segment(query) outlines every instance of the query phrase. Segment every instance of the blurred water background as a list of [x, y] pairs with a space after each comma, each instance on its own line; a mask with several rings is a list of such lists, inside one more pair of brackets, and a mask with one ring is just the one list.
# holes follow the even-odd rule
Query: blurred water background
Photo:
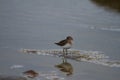
[[[89, 51], [100, 51], [104, 53], [105, 55], [109, 56], [111, 60], [115, 60], [120, 61], [120, 14], [116, 12], [103, 9], [103, 8], [97, 6], [89, 0], [33, 0], [0, 0], [0, 74], [3, 75], [21, 75], [22, 72], [29, 69], [33, 69], [41, 72], [48, 73], [52, 71], [56, 71], [57, 74], [62, 77], [66, 80], [119, 80], [120, 78], [120, 68], [116, 67], [109, 67], [101, 65], [90, 63], [82, 62], [78, 62], [71, 60], [67, 60], [73, 65], [74, 71], [74, 72], [72, 76], [67, 77], [58, 71], [54, 66], [55, 65], [60, 63], [61, 59], [56, 57], [46, 56], [30, 55], [26, 54], [22, 54], [19, 49], [38, 49], [42, 50], [47, 49], [59, 49], [61, 48], [55, 45], [54, 46], [54, 42], [58, 41], [65, 38], [65, 37], [69, 35], [73, 36], [74, 40], [73, 50], [74, 49]], [[12, 69], [10, 68], [14, 65], [22, 65], [21, 68], [17, 69]], [[47, 80], [43, 78], [42, 80]]]

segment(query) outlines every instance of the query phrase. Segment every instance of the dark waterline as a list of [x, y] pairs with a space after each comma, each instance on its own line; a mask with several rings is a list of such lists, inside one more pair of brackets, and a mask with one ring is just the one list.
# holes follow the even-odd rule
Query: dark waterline
[[120, 12], [120, 0], [90, 0], [93, 2], [98, 5], [102, 6], [107, 7], [110, 9]]

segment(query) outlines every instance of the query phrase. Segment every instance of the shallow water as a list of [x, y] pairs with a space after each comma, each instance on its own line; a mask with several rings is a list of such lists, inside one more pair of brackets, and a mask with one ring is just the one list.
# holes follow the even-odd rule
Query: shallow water
[[[72, 60], [69, 59], [68, 62], [72, 65], [74, 70], [73, 75], [69, 76], [67, 76], [56, 68], [54, 66], [58, 64], [63, 63], [62, 62], [61, 58], [52, 56], [35, 55], [24, 54], [19, 50], [23, 49], [27, 49], [48, 50], [59, 49], [61, 48], [55, 45], [54, 46], [54, 42], [58, 41], [65, 38], [65, 37], [69, 35], [73, 36], [74, 40], [74, 44], [72, 49], [74, 49], [86, 51], [94, 51], [103, 52], [105, 56], [109, 56], [109, 60], [112, 61], [120, 61], [120, 26], [120, 14], [110, 11], [106, 11], [105, 9], [98, 7], [88, 0], [33, 0], [0, 0], [0, 65], [0, 75], [22, 75], [22, 71], [23, 72], [27, 70], [32, 69], [44, 74], [48, 74], [55, 71], [55, 74], [65, 80], [80, 80], [78, 79], [85, 80], [119, 80], [120, 78], [120, 68], [118, 67], [110, 67], [99, 64], [89, 63], [91, 62], [85, 62], [83, 61], [79, 62]], [[38, 77], [44, 80], [46, 80], [46, 76], [41, 76], [43, 77]]]

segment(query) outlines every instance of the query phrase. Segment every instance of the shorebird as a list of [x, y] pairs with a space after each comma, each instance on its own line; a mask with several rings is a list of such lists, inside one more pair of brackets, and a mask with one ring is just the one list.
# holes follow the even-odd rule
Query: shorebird
[[65, 57], [67, 54], [67, 49], [70, 49], [72, 46], [73, 42], [73, 38], [71, 36], [67, 36], [66, 39], [62, 40], [57, 43], [54, 43], [57, 45], [62, 47], [63, 49], [63, 53]]

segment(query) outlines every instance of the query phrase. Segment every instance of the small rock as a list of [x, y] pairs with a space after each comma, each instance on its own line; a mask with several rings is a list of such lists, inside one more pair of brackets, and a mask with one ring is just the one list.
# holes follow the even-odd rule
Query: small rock
[[29, 70], [22, 73], [24, 74], [28, 77], [30, 78], [34, 78], [38, 76], [40, 74], [38, 73], [33, 70]]

